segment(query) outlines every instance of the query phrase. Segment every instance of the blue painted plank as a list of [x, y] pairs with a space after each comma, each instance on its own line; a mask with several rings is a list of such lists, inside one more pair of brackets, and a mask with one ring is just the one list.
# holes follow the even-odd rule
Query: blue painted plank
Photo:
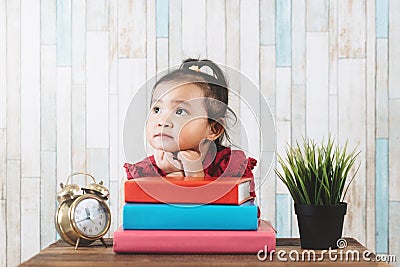
[[56, 10], [57, 8], [56, 15], [56, 54], [57, 66], [71, 66], [72, 58], [72, 15], [72, 11], [71, 0], [57, 0], [56, 5]]
[[384, 138], [380, 139], [376, 139], [376, 173], [375, 177], [376, 181], [376, 211], [375, 215], [376, 221], [376, 253], [388, 253], [388, 214], [389, 208], [388, 175], [388, 139]]
[[286, 194], [277, 194], [276, 197], [276, 221], [277, 233], [277, 237], [282, 238], [286, 238], [291, 237], [291, 206], [292, 204], [290, 195]]
[[376, 37], [379, 38], [388, 38], [389, 10], [389, 0], [377, 0], [376, 3]]
[[168, 33], [169, 23], [168, 24], [169, 18], [169, 0], [157, 0], [156, 5], [156, 37], [166, 38], [168, 37]]
[[291, 66], [291, 0], [277, 0], [276, 3], [276, 63], [277, 67], [286, 67]]

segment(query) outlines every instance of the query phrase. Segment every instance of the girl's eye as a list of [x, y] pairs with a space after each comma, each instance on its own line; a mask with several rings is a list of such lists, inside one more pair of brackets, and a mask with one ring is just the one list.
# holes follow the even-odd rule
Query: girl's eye
[[160, 112], [160, 108], [158, 107], [153, 107], [153, 112], [154, 114], [158, 114]]
[[179, 115], [188, 115], [188, 113], [183, 109], [180, 108], [176, 110], [176, 114]]

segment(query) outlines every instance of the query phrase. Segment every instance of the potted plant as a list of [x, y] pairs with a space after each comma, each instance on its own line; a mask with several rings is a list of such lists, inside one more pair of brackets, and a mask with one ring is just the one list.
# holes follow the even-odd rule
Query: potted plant
[[341, 238], [342, 234], [344, 216], [347, 209], [347, 203], [343, 202], [349, 186], [353, 180], [358, 170], [360, 165], [350, 178], [350, 171], [359, 153], [355, 149], [350, 152], [347, 149], [347, 141], [343, 148], [338, 146], [330, 136], [326, 144], [317, 145], [313, 140], [303, 140], [302, 147], [297, 143], [292, 147], [288, 146], [286, 150], [286, 157], [284, 158], [278, 155], [278, 161], [282, 168], [282, 173], [276, 169], [274, 170], [280, 179], [287, 187], [294, 201], [295, 212], [297, 216], [301, 243], [301, 247], [307, 249], [320, 249], [337, 248], [337, 241]]

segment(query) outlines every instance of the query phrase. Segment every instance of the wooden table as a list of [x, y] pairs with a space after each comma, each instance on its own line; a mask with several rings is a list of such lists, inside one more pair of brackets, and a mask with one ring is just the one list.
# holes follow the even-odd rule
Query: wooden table
[[[368, 257], [372, 260], [369, 263], [363, 260], [362, 253], [367, 250], [359, 242], [352, 238], [346, 238], [347, 242], [347, 248], [340, 250], [343, 254], [343, 261], [338, 260], [334, 261], [330, 260], [327, 252], [321, 259], [321, 251], [317, 249], [316, 254], [315, 261], [309, 262], [306, 253], [303, 262], [301, 256], [303, 251], [300, 247], [300, 243], [299, 239], [293, 238], [277, 238], [277, 251], [273, 255], [272, 262], [269, 258], [261, 262], [255, 254], [115, 254], [112, 250], [112, 239], [110, 238], [105, 240], [109, 248], [105, 248], [98, 240], [89, 247], [81, 247], [76, 250], [71, 246], [60, 240], [52, 244], [30, 259], [19, 266], [23, 266], [97, 266], [180, 266], [291, 266], [295, 264], [298, 266], [308, 266], [311, 264], [314, 266], [365, 266], [369, 267], [376, 266], [390, 266], [385, 263], [374, 262], [375, 256], [373, 253]], [[360, 261], [345, 261], [347, 251], [352, 250], [360, 252]], [[289, 253], [295, 257], [298, 252], [300, 261], [295, 262], [289, 258]], [[350, 252], [348, 259], [352, 259]], [[340, 258], [339, 251], [336, 255]], [[283, 261], [278, 258], [288, 260]]]

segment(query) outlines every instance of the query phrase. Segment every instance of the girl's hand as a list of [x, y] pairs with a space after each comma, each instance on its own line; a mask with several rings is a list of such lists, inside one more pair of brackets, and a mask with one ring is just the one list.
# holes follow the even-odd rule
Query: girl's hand
[[156, 150], [154, 156], [157, 166], [166, 173], [167, 173], [167, 176], [184, 176], [183, 169], [183, 167], [181, 161], [176, 158], [171, 152], [167, 152], [162, 150]]
[[204, 177], [203, 163], [202, 165], [203, 159], [201, 153], [193, 150], [187, 150], [183, 151], [180, 151], [177, 156], [177, 157], [180, 161], [182, 164], [185, 175], [185, 176], [196, 177]]

